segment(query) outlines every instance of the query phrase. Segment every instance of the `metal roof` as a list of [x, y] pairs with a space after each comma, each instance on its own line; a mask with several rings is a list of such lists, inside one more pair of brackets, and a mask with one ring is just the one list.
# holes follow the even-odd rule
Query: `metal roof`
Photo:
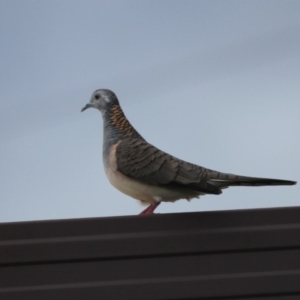
[[157, 215], [147, 216], [133, 216], [4, 223], [0, 224], [0, 300], [17, 299], [73, 299], [186, 299], [264, 299], [289, 300], [300, 299], [300, 207], [208, 212]]

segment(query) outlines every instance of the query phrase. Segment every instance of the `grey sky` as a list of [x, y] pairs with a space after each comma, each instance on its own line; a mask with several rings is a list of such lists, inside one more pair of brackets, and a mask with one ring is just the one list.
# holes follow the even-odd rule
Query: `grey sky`
[[[1, 88], [0, 133], [1, 137], [0, 158], [0, 222], [30, 220], [138, 214], [143, 208], [137, 202], [114, 189], [107, 181], [102, 166], [102, 121], [100, 113], [90, 109], [81, 115], [80, 110], [87, 102], [95, 88], [110, 88], [116, 93], [127, 116], [140, 133], [151, 143], [175, 156], [216, 170], [244, 175], [294, 180], [299, 181], [300, 125], [300, 2], [296, 0], [202, 1], [114, 1], [2, 0], [0, 4], [0, 76]], [[162, 204], [156, 211], [161, 213], [299, 205], [299, 185], [291, 187], [229, 188], [220, 196], [206, 196], [199, 199]]]

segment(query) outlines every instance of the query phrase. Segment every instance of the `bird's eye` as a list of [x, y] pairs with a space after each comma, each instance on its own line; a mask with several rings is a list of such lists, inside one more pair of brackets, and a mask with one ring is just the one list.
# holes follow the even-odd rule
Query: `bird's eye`
[[100, 95], [96, 94], [95, 97], [96, 101], [97, 100], [101, 98]]

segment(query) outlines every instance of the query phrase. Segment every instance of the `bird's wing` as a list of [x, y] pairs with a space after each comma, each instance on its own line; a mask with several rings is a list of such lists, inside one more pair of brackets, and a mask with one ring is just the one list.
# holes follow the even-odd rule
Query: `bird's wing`
[[220, 194], [221, 192], [220, 188], [208, 182], [206, 179], [208, 179], [207, 174], [209, 170], [178, 159], [158, 149], [144, 140], [133, 138], [124, 138], [118, 145], [116, 151], [116, 155], [117, 169], [125, 175], [148, 184], [159, 185], [166, 185], [178, 188], [185, 188], [190, 189], [204, 193], [215, 194]]
[[157, 185], [165, 185], [177, 188], [185, 188], [209, 194], [220, 194], [222, 189], [232, 186], [255, 186], [278, 185], [292, 185], [297, 182], [284, 180], [264, 178], [251, 177], [219, 172], [192, 164], [174, 157], [162, 151], [143, 140], [136, 138], [124, 138], [118, 145], [116, 151], [117, 169], [125, 175], [137, 180], [150, 184]]

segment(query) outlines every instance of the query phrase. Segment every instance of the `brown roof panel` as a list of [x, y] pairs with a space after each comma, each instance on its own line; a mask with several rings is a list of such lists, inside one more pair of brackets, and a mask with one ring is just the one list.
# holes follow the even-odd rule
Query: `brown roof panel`
[[174, 299], [285, 299], [289, 300], [300, 299], [300, 207], [283, 208], [170, 214], [65, 220], [6, 223], [0, 224], [0, 299]]

